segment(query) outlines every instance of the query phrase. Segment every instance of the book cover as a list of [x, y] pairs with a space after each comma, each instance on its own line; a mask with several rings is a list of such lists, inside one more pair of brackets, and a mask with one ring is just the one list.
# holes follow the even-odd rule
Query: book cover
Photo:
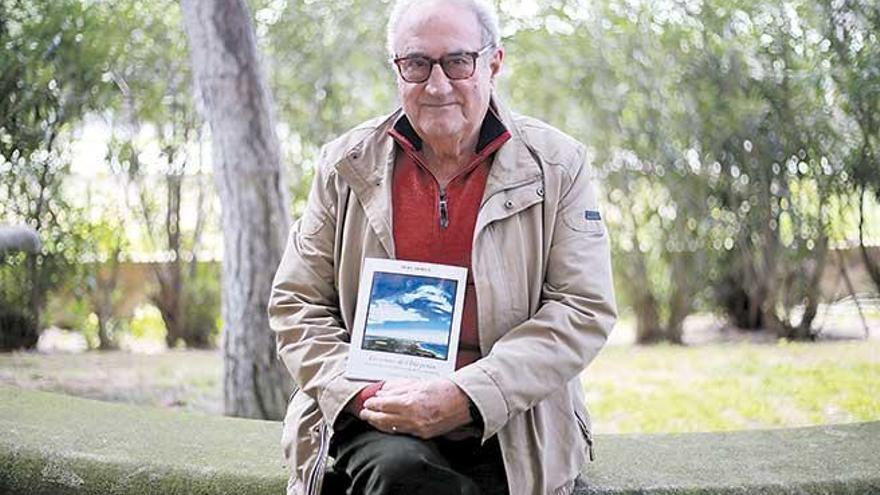
[[454, 371], [459, 339], [467, 269], [455, 266], [385, 259], [366, 258], [363, 264], [346, 376], [353, 379], [382, 380], [393, 378], [423, 378], [449, 375]]

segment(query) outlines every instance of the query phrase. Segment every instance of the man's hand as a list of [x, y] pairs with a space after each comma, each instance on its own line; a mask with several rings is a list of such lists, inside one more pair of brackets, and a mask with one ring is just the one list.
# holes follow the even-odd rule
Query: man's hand
[[453, 382], [444, 379], [432, 380], [391, 380], [385, 383], [375, 396], [367, 400], [359, 418], [368, 422], [377, 429], [389, 433], [406, 433], [425, 439], [432, 438], [449, 432], [472, 421], [468, 408], [469, 399]]

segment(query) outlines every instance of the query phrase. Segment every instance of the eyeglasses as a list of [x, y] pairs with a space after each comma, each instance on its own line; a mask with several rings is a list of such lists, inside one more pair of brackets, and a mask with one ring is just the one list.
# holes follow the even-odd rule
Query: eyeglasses
[[430, 78], [434, 65], [438, 64], [448, 79], [453, 80], [461, 80], [471, 78], [475, 72], [477, 58], [493, 47], [495, 44], [490, 44], [475, 52], [462, 52], [447, 54], [438, 59], [418, 55], [394, 58], [393, 60], [403, 80], [410, 83], [423, 83]]

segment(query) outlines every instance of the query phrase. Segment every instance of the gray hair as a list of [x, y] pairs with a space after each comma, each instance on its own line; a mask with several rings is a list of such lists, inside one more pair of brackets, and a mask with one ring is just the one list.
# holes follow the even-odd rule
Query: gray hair
[[[482, 46], [492, 44], [496, 47], [500, 46], [500, 29], [498, 17], [495, 7], [488, 0], [456, 0], [471, 10], [476, 16], [482, 30]], [[397, 28], [402, 18], [410, 8], [425, 0], [395, 0], [392, 8], [387, 27], [387, 35], [386, 44], [389, 55], [393, 57], [395, 55], [393, 43]]]

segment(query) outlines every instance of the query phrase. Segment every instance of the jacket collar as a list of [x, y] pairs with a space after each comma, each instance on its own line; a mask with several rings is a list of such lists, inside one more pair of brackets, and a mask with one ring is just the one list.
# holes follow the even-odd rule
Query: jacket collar
[[[350, 147], [336, 166], [338, 174], [348, 184], [355, 196], [359, 199], [380, 242], [390, 257], [394, 256], [393, 230], [391, 224], [391, 195], [395, 150], [395, 142], [389, 132], [404, 114], [400, 108], [384, 119], [362, 140]], [[489, 174], [481, 205], [485, 204], [496, 193], [539, 180], [542, 174], [540, 165], [524, 140], [513, 116], [494, 94], [490, 102], [501, 125], [509, 131], [510, 137], [496, 152]]]
[[[351, 147], [344, 157], [337, 165], [337, 170], [361, 198], [362, 187], [375, 187], [383, 182], [389, 189], [394, 164], [395, 142], [389, 132], [397, 127], [414, 137], [412, 141], [417, 150], [421, 147], [421, 141], [414, 132], [402, 109], [398, 109], [389, 115], [363, 140]], [[497, 192], [526, 182], [530, 182], [541, 176], [541, 167], [525, 141], [512, 113], [493, 95], [490, 104], [498, 120], [498, 124], [510, 133], [510, 139], [502, 145], [496, 153], [487, 182], [485, 199]], [[480, 143], [485, 145], [484, 140], [489, 140], [493, 137], [494, 129], [481, 129]]]
[[[509, 133], [505, 126], [496, 112], [494, 106], [490, 106], [484, 118], [481, 126], [475, 151], [479, 155], [495, 141], [500, 139], [504, 136]], [[418, 152], [422, 152], [423, 142], [421, 137], [417, 134], [408, 118], [405, 114], [401, 114], [389, 132], [398, 144]]]
[[498, 192], [540, 179], [542, 175], [542, 170], [540, 165], [524, 139], [521, 131], [516, 122], [513, 114], [493, 95], [491, 103], [502, 123], [510, 131], [511, 137], [497, 152], [490, 171], [483, 198], [483, 204], [492, 196]]

